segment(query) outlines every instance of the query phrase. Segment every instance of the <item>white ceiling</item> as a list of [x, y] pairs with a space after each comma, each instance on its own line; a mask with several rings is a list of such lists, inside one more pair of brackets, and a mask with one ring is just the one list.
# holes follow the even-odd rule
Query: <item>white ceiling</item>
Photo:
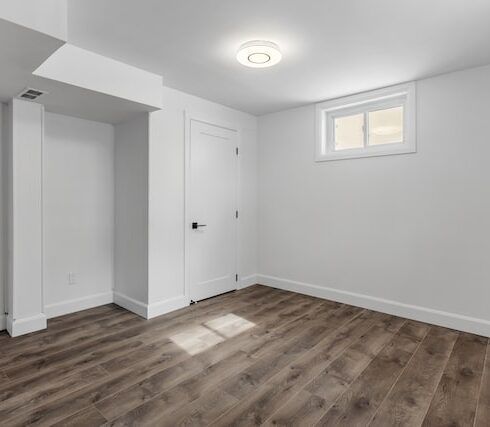
[[[162, 75], [166, 85], [245, 111], [258, 115], [352, 93], [456, 70], [490, 63], [490, 0], [137, 0], [68, 0], [68, 41], [79, 46]], [[283, 50], [283, 62], [270, 69], [248, 69], [237, 63], [235, 53], [241, 43], [254, 39], [264, 39], [278, 43]]]

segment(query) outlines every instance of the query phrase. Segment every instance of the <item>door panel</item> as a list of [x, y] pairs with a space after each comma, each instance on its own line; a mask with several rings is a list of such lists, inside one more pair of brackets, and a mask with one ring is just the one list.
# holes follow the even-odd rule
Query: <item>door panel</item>
[[236, 199], [237, 157], [236, 153], [237, 141], [237, 132], [193, 120], [191, 124], [190, 161], [190, 226], [190, 287], [191, 299], [196, 301], [236, 289], [236, 258], [237, 238]]

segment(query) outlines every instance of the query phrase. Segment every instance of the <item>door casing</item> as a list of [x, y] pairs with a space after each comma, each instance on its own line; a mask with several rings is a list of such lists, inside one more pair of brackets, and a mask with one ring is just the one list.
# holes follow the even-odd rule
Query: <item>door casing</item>
[[[237, 137], [236, 142], [238, 153], [235, 182], [236, 188], [235, 192], [236, 196], [236, 208], [240, 214], [241, 208], [240, 184], [240, 157], [241, 131], [239, 127], [215, 117], [210, 117], [204, 114], [194, 112], [186, 110], [184, 119], [185, 125], [184, 134], [185, 148], [185, 181], [184, 190], [185, 194], [184, 211], [185, 220], [184, 223], [184, 269], [185, 295], [189, 304], [191, 303], [190, 262], [191, 227], [192, 219], [190, 209], [191, 204], [190, 201], [190, 180], [191, 164], [190, 160], [191, 144], [191, 125], [192, 121], [196, 121], [215, 126], [236, 132]], [[239, 228], [240, 215], [239, 214], [235, 223], [236, 231], [236, 246], [235, 250], [236, 258], [235, 262], [237, 278], [235, 290], [239, 288], [238, 284], [240, 279], [239, 250], [240, 235]]]

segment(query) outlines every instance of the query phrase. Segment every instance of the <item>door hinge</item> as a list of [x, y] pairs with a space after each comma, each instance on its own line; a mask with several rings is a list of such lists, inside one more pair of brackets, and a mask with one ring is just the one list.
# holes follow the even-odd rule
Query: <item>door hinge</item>
[[238, 274], [235, 275], [236, 282], [238, 282]]
[[238, 210], [236, 210], [236, 212], [235, 217], [238, 218], [239, 216]]
[[238, 157], [239, 153], [239, 149], [240, 148], [236, 147], [236, 154]]

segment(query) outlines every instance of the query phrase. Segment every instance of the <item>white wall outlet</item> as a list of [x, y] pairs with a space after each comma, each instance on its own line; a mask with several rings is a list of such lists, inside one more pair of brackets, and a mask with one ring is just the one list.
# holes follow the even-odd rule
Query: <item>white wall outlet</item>
[[75, 273], [70, 272], [69, 274], [68, 272], [68, 284], [71, 285], [75, 285], [77, 282], [77, 278]]

